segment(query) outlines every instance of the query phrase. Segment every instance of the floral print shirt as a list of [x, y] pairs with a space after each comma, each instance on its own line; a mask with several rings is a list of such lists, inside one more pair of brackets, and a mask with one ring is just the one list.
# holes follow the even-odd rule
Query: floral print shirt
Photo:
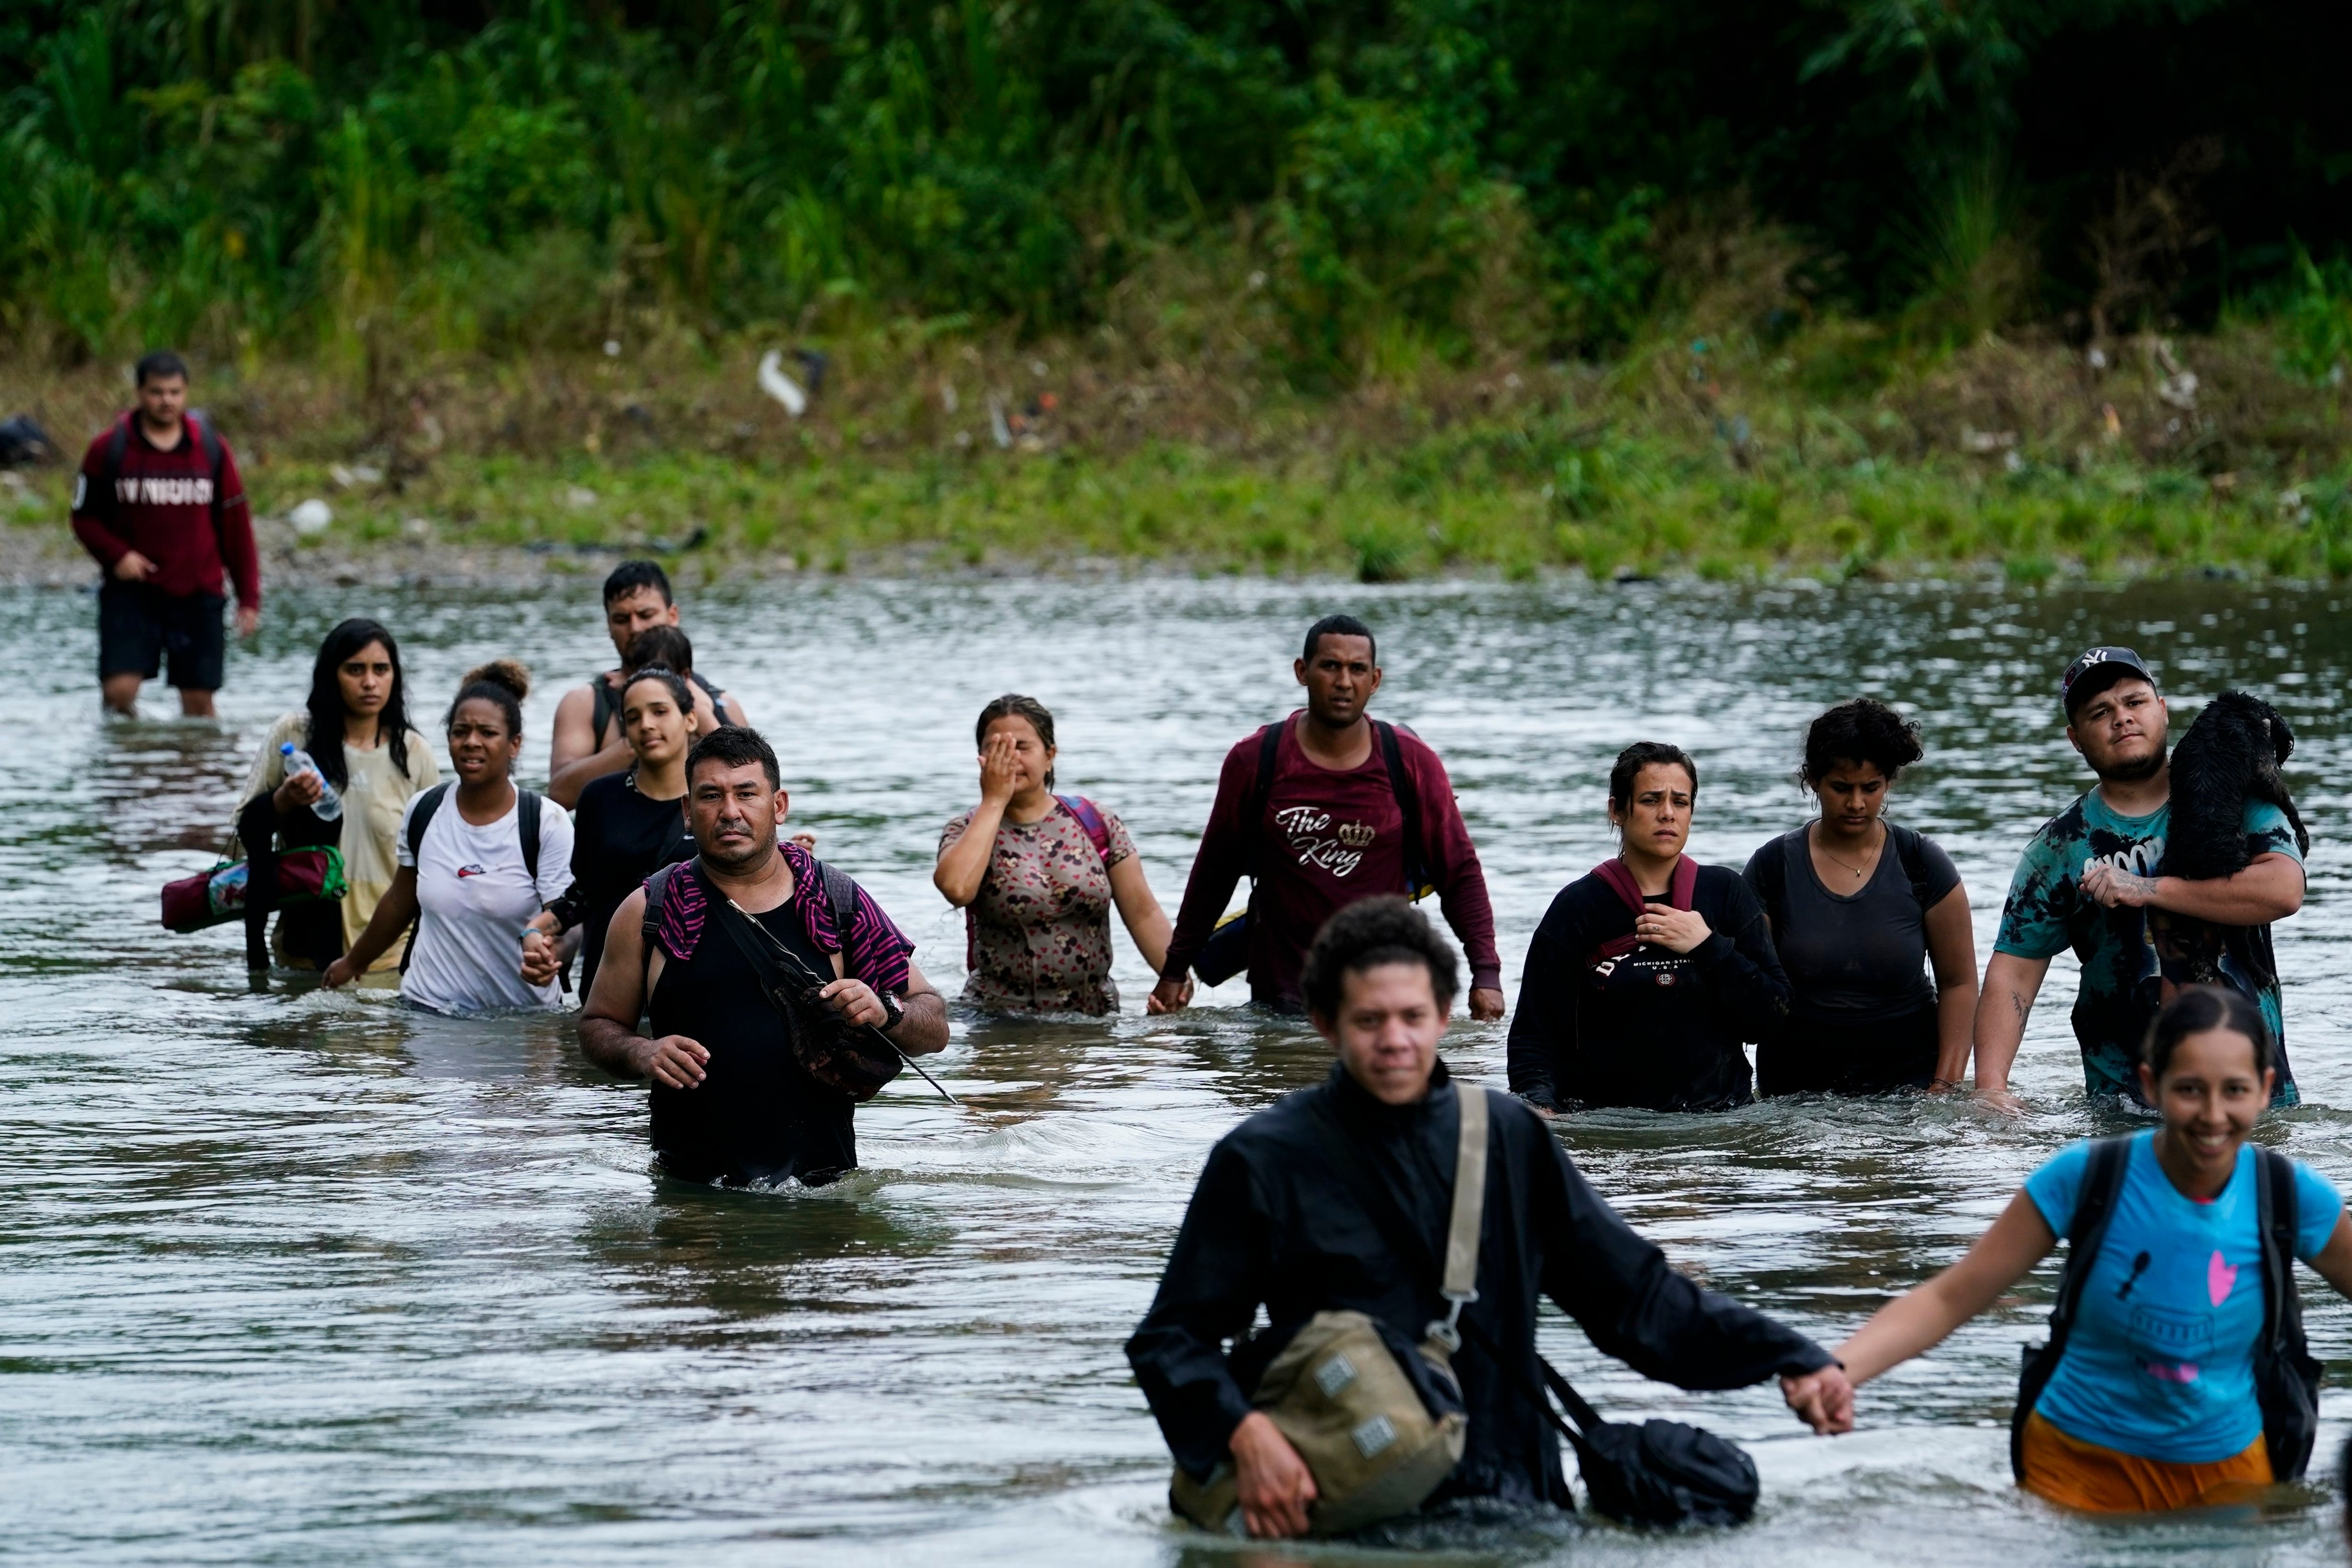
[[[967, 910], [969, 976], [962, 997], [980, 1005], [1008, 1010], [1109, 1013], [1119, 1005], [1111, 978], [1110, 916], [1113, 900], [1108, 868], [1135, 853], [1127, 831], [1118, 816], [1100, 811], [1108, 838], [1108, 857], [1099, 851], [1076, 816], [1057, 800], [1052, 814], [1034, 824], [1002, 821], [979, 894]], [[970, 826], [973, 812], [951, 818], [941, 832], [941, 850], [959, 841]]]

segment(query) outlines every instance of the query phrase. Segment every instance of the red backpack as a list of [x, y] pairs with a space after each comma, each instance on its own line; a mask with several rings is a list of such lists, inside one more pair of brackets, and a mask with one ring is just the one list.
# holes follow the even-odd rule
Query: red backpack
[[[1092, 802], [1085, 797], [1058, 795], [1054, 797], [1079, 824], [1092, 843], [1108, 871], [1111, 855], [1110, 838], [1105, 819]], [[967, 933], [967, 971], [977, 970], [977, 922], [973, 908], [968, 904], [965, 909]]]

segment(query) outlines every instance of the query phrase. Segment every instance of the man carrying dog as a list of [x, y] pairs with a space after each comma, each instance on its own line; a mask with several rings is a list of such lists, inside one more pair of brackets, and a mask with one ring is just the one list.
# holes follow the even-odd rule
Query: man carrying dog
[[1973, 1037], [1977, 1094], [2000, 1105], [2014, 1105], [2009, 1076], [2051, 959], [2071, 946], [2082, 965], [2072, 1020], [2083, 1058], [2086, 1091], [2094, 1100], [2145, 1106], [2134, 1064], [2149, 1026], [2173, 985], [2168, 957], [2197, 946], [2218, 949], [2218, 977], [2255, 997], [2278, 1045], [2275, 1105], [2297, 1105], [2300, 1097], [2285, 1057], [2282, 1001], [2269, 925], [2298, 911], [2305, 890], [2302, 852], [2284, 811], [2266, 802], [2249, 799], [2242, 821], [2252, 861], [2235, 875], [2195, 881], [2163, 874], [2170, 802], [2167, 707], [2147, 664], [2131, 648], [2103, 645], [2085, 651], [2066, 668], [2060, 686], [2068, 739], [2099, 781], [2034, 834], [2014, 875], [1976, 1012]]
[[[1467, 1445], [1428, 1501], [1486, 1497], [1521, 1505], [1573, 1506], [1534, 1363], [1537, 1297], [1544, 1293], [1578, 1320], [1597, 1347], [1649, 1375], [1691, 1389], [1738, 1388], [1779, 1374], [1790, 1406], [1820, 1432], [1849, 1427], [1853, 1393], [1827, 1352], [1797, 1331], [1703, 1289], [1676, 1272], [1590, 1188], [1543, 1121], [1519, 1100], [1454, 1081], [1436, 1054], [1460, 984], [1458, 959], [1420, 912], [1394, 896], [1349, 904], [1316, 937], [1301, 975], [1308, 1017], [1339, 1055], [1328, 1079], [1249, 1118], [1212, 1150], [1150, 1308], [1126, 1352], [1183, 1475], [1222, 1502], [1225, 1484], [1253, 1536], [1304, 1534], [1320, 1494], [1311, 1466], [1254, 1396], [1274, 1362], [1321, 1311], [1354, 1310], [1371, 1318], [1412, 1378], [1412, 1342], [1448, 1322]], [[1449, 1255], [1466, 1096], [1485, 1103], [1484, 1201], [1462, 1238], [1475, 1247], [1469, 1294], [1450, 1319], [1435, 1262]], [[1261, 1304], [1271, 1326], [1250, 1332]]]
[[[866, 892], [778, 835], [789, 810], [774, 751], [753, 731], [725, 726], [698, 740], [688, 757], [685, 815], [699, 855], [660, 871], [618, 908], [578, 1030], [584, 1055], [608, 1070], [651, 1080], [651, 1141], [664, 1170], [687, 1180], [733, 1184], [825, 1184], [856, 1165], [852, 1110], [879, 1085], [845, 1080], [829, 1012], [855, 1031], [877, 1026], [899, 1053], [937, 1053], [949, 1039], [944, 1002], [910, 962], [912, 945]], [[788, 1014], [770, 981], [797, 969], [824, 983]], [[889, 1055], [867, 1032], [846, 1037], [851, 1045]], [[635, 1031], [650, 1003], [651, 1038]], [[656, 887], [661, 900], [649, 920], [646, 904]]]

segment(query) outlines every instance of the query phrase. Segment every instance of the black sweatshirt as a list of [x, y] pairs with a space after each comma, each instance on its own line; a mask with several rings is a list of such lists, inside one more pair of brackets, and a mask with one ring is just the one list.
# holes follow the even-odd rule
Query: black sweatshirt
[[1692, 904], [1714, 934], [1686, 956], [1647, 944], [1612, 962], [1596, 956], [1601, 943], [1633, 932], [1635, 916], [1605, 881], [1590, 874], [1561, 889], [1535, 932], [1507, 1043], [1510, 1089], [1537, 1105], [1561, 1110], [1572, 1103], [1664, 1110], [1720, 1109], [1750, 1101], [1750, 1072], [1742, 1044], [1770, 1038], [1787, 1014], [1790, 995], [1760, 905], [1738, 874], [1725, 867], [1699, 866]]
[[[1327, 1084], [1296, 1093], [1245, 1121], [1211, 1151], [1151, 1307], [1126, 1352], [1178, 1464], [1201, 1479], [1229, 1458], [1229, 1436], [1252, 1408], [1247, 1394], [1292, 1335], [1319, 1310], [1361, 1310], [1416, 1342], [1442, 1306], [1433, 1280], [1417, 1284], [1324, 1152], [1314, 1117], [1336, 1117], [1363, 1163], [1391, 1192], [1436, 1258], [1445, 1252], [1458, 1128], [1458, 1092], [1441, 1063], [1425, 1100], [1402, 1108], [1382, 1105], [1338, 1066]], [[1690, 1389], [1730, 1388], [1817, 1369], [1832, 1358], [1808, 1338], [1684, 1278], [1593, 1193], [1539, 1118], [1506, 1097], [1491, 1094], [1490, 1149], [1475, 1299], [1463, 1316], [1522, 1364], [1499, 1368], [1471, 1335], [1453, 1359], [1469, 1414], [1466, 1453], [1436, 1499], [1474, 1496], [1571, 1507], [1555, 1435], [1540, 1415], [1533, 1359], [1538, 1291], [1575, 1317], [1596, 1346], [1648, 1375]], [[1244, 1340], [1261, 1303], [1271, 1326]]]

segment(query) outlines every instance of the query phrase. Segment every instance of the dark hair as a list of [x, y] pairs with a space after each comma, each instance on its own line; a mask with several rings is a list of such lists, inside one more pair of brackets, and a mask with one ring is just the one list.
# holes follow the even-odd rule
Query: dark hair
[[1827, 774], [1842, 763], [1867, 763], [1878, 769], [1890, 783], [1924, 754], [1918, 723], [1905, 721], [1893, 708], [1873, 699], [1858, 698], [1831, 708], [1811, 721], [1806, 735], [1798, 780], [1805, 787], [1817, 790]]
[[623, 597], [649, 587], [658, 591], [665, 605], [674, 603], [670, 583], [661, 565], [650, 560], [632, 560], [620, 563], [605, 579], [603, 588], [603, 602], [607, 605]]
[[185, 381], [190, 379], [187, 366], [180, 355], [171, 350], [156, 350], [144, 354], [134, 366], [134, 384], [142, 388], [152, 379], [177, 376]]
[[687, 758], [687, 773], [690, 784], [698, 767], [710, 761], [730, 768], [756, 763], [761, 764], [772, 789], [781, 789], [781, 773], [776, 754], [768, 742], [754, 730], [741, 726], [722, 725], [697, 741]]
[[1309, 627], [1306, 635], [1302, 658], [1310, 663], [1316, 658], [1320, 641], [1325, 636], [1359, 637], [1365, 638], [1371, 647], [1371, 658], [1377, 664], [1377, 643], [1371, 629], [1357, 617], [1346, 615], [1332, 615], [1321, 618]]
[[641, 629], [632, 637], [623, 662], [624, 671], [632, 671], [650, 666], [660, 665], [683, 677], [693, 669], [693, 652], [690, 641], [683, 631], [673, 626], [656, 625]]
[[1688, 774], [1694, 797], [1698, 790], [1698, 773], [1695, 763], [1684, 750], [1667, 742], [1638, 742], [1622, 751], [1612, 765], [1609, 779], [1609, 799], [1621, 813], [1630, 808], [1635, 782], [1642, 768], [1652, 765], [1677, 765]]
[[445, 719], [445, 730], [453, 725], [458, 710], [467, 701], [478, 700], [491, 702], [500, 710], [511, 735], [519, 740], [524, 732], [520, 703], [528, 695], [530, 682], [528, 669], [515, 659], [497, 658], [467, 673]]
[[659, 682], [670, 692], [681, 714], [691, 715], [695, 710], [691, 689], [685, 677], [666, 664], [656, 662], [642, 665], [628, 672], [620, 690], [621, 705], [625, 707], [628, 693], [636, 684], [649, 680]]
[[2180, 1042], [2188, 1037], [2217, 1029], [2239, 1033], [2252, 1042], [2256, 1073], [2263, 1073], [2274, 1065], [2275, 1052], [2269, 1027], [2258, 1004], [2244, 993], [2226, 986], [2191, 985], [2181, 988], [2161, 1010], [2149, 1029], [2141, 1056], [2155, 1078], [2161, 1081]]
[[1346, 906], [1327, 921], [1315, 938], [1305, 961], [1299, 984], [1309, 1014], [1328, 1021], [1336, 1018], [1343, 997], [1345, 976], [1390, 963], [1418, 963], [1425, 967], [1440, 1006], [1448, 1005], [1458, 993], [1458, 959], [1451, 946], [1435, 932], [1423, 914], [1402, 898], [1390, 895], [1366, 899]]
[[404, 775], [408, 767], [406, 741], [409, 724], [405, 710], [405, 684], [397, 643], [386, 627], [371, 618], [350, 618], [332, 627], [320, 647], [306, 707], [308, 711], [307, 747], [326, 780], [340, 792], [349, 784], [342, 742], [346, 710], [338, 679], [339, 667], [372, 644], [382, 643], [393, 665], [393, 683], [385, 703], [378, 714], [379, 743], [388, 742], [394, 769]]
[[[1028, 696], [1008, 693], [990, 701], [982, 710], [975, 725], [975, 748], [984, 750], [989, 729], [997, 720], [1011, 717], [1024, 719], [1034, 729], [1043, 745], [1050, 751], [1055, 747], [1053, 715], [1040, 701]], [[1050, 792], [1055, 784], [1054, 770], [1049, 766], [1045, 778], [1045, 788]]]

